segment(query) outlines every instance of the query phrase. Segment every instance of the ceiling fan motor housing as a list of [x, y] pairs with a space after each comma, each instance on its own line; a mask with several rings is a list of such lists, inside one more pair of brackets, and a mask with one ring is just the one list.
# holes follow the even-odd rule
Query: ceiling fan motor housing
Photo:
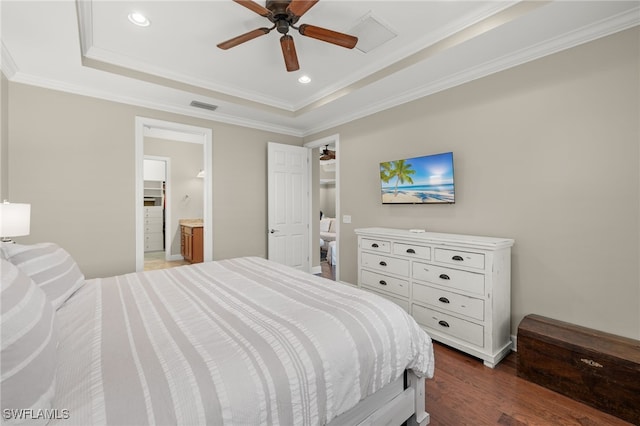
[[277, 31], [282, 34], [287, 34], [289, 30], [290, 25], [288, 21], [284, 19], [279, 19], [275, 22]]
[[286, 10], [291, 2], [291, 0], [278, 1], [276, 0], [266, 0], [266, 8], [272, 12], [272, 16], [268, 17], [276, 26], [277, 31], [285, 35], [289, 30], [290, 25], [295, 24], [299, 17], [291, 14]]

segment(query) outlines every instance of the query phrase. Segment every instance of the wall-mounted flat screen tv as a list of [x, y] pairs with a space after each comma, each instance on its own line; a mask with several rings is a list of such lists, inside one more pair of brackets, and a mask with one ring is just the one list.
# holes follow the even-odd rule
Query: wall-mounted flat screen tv
[[381, 196], [383, 204], [451, 204], [455, 202], [453, 156], [453, 152], [444, 153], [384, 162], [380, 163]]

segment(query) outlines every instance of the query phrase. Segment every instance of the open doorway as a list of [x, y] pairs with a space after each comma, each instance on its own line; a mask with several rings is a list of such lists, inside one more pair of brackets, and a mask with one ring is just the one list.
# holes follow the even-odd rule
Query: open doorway
[[315, 171], [312, 175], [310, 192], [313, 196], [312, 205], [312, 214], [310, 223], [314, 230], [310, 235], [317, 238], [311, 238], [313, 244], [319, 244], [319, 250], [314, 250], [318, 257], [319, 266], [314, 269], [314, 273], [339, 282], [339, 244], [340, 240], [339, 177], [339, 137], [337, 134], [308, 143], [304, 146], [315, 151], [312, 158], [317, 159], [313, 165]]
[[167, 234], [171, 232], [171, 226], [168, 226], [167, 220], [171, 216], [166, 213], [171, 211], [173, 204], [171, 195], [171, 157], [148, 155], [149, 152], [154, 152], [153, 147], [148, 147], [151, 141], [145, 140], [145, 150], [143, 171], [144, 183], [144, 196], [143, 200], [144, 210], [144, 270], [162, 269], [189, 263], [182, 259], [173, 259], [171, 255], [172, 247], [172, 240]]
[[337, 263], [337, 227], [336, 204], [336, 181], [335, 177], [336, 169], [336, 158], [335, 151], [336, 149], [334, 144], [328, 144], [323, 147], [319, 148], [319, 198], [318, 203], [320, 210], [320, 242], [321, 246], [320, 255], [321, 276], [334, 280]]
[[[151, 251], [155, 252], [159, 262], [177, 262], [183, 260], [183, 251], [181, 237], [181, 219], [199, 219], [202, 260], [208, 261], [213, 259], [212, 213], [212, 133], [210, 129], [141, 117], [136, 118], [136, 271], [145, 270], [145, 257]], [[156, 176], [155, 180], [145, 179], [144, 159], [147, 154], [159, 159], [168, 158], [173, 161], [164, 161], [165, 176]], [[150, 231], [159, 231], [155, 228], [162, 227], [162, 243], [156, 243], [150, 251], [146, 241], [151, 237], [157, 239], [159, 235], [146, 235], [148, 223], [145, 219], [145, 211], [149, 208], [156, 208], [159, 217], [154, 219], [156, 226]], [[171, 152], [184, 152], [188, 146], [194, 152], [190, 158], [177, 157], [173, 158]], [[151, 151], [144, 146], [148, 143], [165, 146], [161, 150]], [[157, 197], [151, 197], [148, 188], [157, 188], [156, 193]], [[181, 165], [179, 161], [185, 161], [187, 166]]]

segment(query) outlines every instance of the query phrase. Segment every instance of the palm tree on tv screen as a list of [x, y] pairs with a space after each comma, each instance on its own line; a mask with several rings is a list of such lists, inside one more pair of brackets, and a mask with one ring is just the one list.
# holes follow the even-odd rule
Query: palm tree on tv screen
[[392, 167], [391, 162], [384, 162], [380, 164], [380, 178], [383, 182], [388, 183], [390, 179], [391, 179], [393, 175], [391, 174], [392, 170]]
[[412, 165], [404, 160], [398, 160], [391, 162], [381, 163], [380, 177], [386, 184], [395, 177], [396, 178], [394, 192], [394, 197], [397, 196], [399, 184], [404, 184], [405, 182], [413, 184], [413, 179], [410, 177], [417, 172], [412, 167]]

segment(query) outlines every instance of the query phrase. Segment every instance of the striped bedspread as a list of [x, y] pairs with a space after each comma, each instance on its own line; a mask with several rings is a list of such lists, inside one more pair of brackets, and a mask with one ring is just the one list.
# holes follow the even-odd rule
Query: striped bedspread
[[316, 425], [325, 423], [357, 404], [360, 400], [396, 379], [409, 367], [420, 376], [432, 377], [433, 359], [431, 340], [406, 313], [394, 304], [372, 294], [283, 266], [260, 258], [248, 257], [90, 280], [58, 312], [60, 332], [59, 363], [54, 409], [68, 410], [70, 419], [55, 421], [49, 424], [177, 425]]

